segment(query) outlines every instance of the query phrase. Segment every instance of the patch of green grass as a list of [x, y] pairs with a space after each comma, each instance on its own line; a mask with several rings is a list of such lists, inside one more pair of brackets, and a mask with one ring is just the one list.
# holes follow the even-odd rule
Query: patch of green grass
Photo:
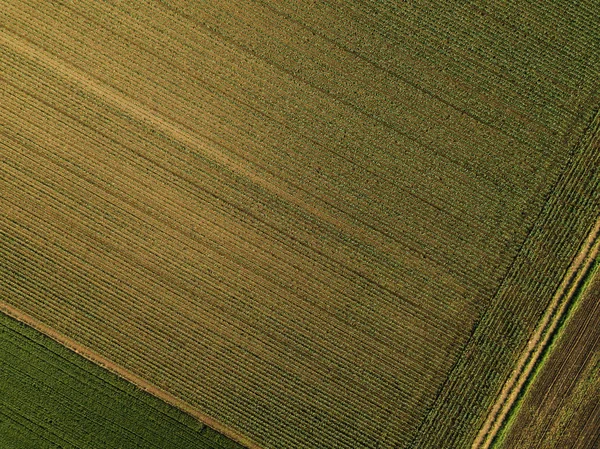
[[66, 348], [32, 328], [0, 313], [0, 449], [62, 448], [159, 449], [233, 449], [241, 447], [189, 416]]

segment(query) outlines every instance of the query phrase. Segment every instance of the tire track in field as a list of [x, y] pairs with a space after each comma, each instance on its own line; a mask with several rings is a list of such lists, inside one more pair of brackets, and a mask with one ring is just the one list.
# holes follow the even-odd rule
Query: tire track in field
[[527, 343], [526, 348], [518, 360], [512, 375], [505, 384], [499, 394], [470, 449], [489, 449], [523, 387], [536, 365], [553, 332], [556, 328], [579, 284], [600, 252], [600, 218], [599, 216], [574, 260], [565, 274], [562, 282], [541, 319], [536, 330]]
[[[52, 69], [57, 73], [80, 84], [83, 88], [130, 114], [142, 123], [146, 123], [164, 132], [176, 140], [202, 152], [204, 156], [238, 174], [246, 177], [259, 186], [300, 207], [312, 214], [337, 226], [344, 226], [340, 221], [330, 216], [326, 216], [319, 210], [290, 194], [283, 189], [250, 168], [242, 161], [235, 160], [223, 152], [211, 147], [191, 133], [169, 120], [162, 117], [156, 112], [146, 107], [135, 100], [119, 92], [115, 89], [85, 74], [70, 64], [59, 60], [22, 38], [0, 26], [0, 45], [5, 45], [41, 64]], [[352, 227], [356, 233], [361, 231]]]
[[[237, 175], [246, 178], [259, 187], [305, 212], [338, 229], [346, 230], [350, 235], [359, 236], [385, 248], [386, 241], [373, 240], [372, 236], [361, 226], [334, 216], [311, 204], [288, 191], [275, 176], [257, 172], [237, 155], [229, 155], [215, 148], [194, 135], [191, 131], [181, 124], [163, 116], [132, 98], [107, 85], [68, 63], [48, 53], [27, 40], [0, 26], [0, 45], [4, 45], [40, 64], [53, 70], [65, 78], [74, 81], [84, 89], [101, 98], [118, 109], [129, 114], [141, 123], [146, 124], [161, 131], [175, 140], [199, 151], [202, 155], [216, 164], [226, 168]], [[384, 282], [371, 276], [365, 276], [363, 271], [352, 268], [351, 272], [390, 294], [396, 296], [393, 280]], [[325, 256], [322, 252], [312, 249], [320, 255]], [[386, 234], [382, 234], [384, 238], [391, 238]]]

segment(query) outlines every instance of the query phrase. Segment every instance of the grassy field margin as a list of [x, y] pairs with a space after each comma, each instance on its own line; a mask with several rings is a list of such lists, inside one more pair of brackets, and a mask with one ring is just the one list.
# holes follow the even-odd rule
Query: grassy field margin
[[588, 291], [597, 278], [600, 272], [600, 261], [597, 257], [576, 289], [576, 292], [567, 307], [567, 311], [560, 320], [559, 324], [551, 336], [549, 341], [533, 371], [525, 383], [512, 407], [491, 443], [492, 449], [498, 449], [502, 447], [509, 432], [515, 420], [518, 416], [524, 401], [536, 380], [545, 367], [547, 362], [554, 353], [554, 350], [558, 347], [563, 335], [565, 329], [569, 324], [571, 319], [577, 312], [582, 302], [589, 293]]
[[585, 279], [598, 255], [600, 248], [600, 219], [598, 219], [580, 251], [568, 270], [562, 283], [551, 302], [534, 333], [527, 344], [525, 350], [519, 359], [513, 373], [502, 389], [486, 420], [480, 430], [472, 446], [473, 449], [487, 449], [492, 447], [498, 433], [505, 424], [510, 412], [518, 403], [518, 399], [531, 376], [543, 360], [541, 356], [568, 310], [575, 296], [579, 293], [581, 284]]

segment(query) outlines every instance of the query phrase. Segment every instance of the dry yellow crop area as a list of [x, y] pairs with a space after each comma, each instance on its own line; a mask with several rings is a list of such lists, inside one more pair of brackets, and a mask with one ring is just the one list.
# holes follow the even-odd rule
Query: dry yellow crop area
[[0, 0], [0, 308], [119, 373], [250, 448], [381, 449], [469, 448], [479, 439], [491, 441], [484, 425], [585, 242], [590, 239], [600, 212], [600, 6], [597, 1], [460, 1], [135, 0]]

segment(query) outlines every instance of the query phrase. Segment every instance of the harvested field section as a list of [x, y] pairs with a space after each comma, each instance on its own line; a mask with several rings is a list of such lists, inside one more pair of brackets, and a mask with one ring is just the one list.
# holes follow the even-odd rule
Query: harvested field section
[[557, 448], [590, 449], [598, 447], [600, 440], [600, 408], [598, 401], [600, 394], [600, 279], [597, 261], [594, 275], [582, 289], [573, 310], [557, 335], [556, 340], [549, 349], [546, 359], [528, 388], [506, 433], [496, 447], [501, 448], [510, 448], [517, 447], [525, 449], [542, 448]]
[[515, 365], [511, 375], [504, 385], [493, 405], [488, 412], [486, 419], [473, 443], [472, 448], [485, 449], [491, 447], [499, 432], [504, 427], [507, 418], [518, 402], [519, 396], [523, 394], [528, 381], [542, 361], [545, 352], [553, 336], [559, 328], [569, 309], [569, 305], [575, 300], [586, 277], [600, 253], [600, 217], [599, 217], [567, 270], [562, 282], [548, 305]]
[[[261, 448], [374, 448], [467, 446], [571, 262], [599, 209], [597, 127], [600, 45], [582, 43], [599, 31], [585, 8], [569, 10], [572, 20], [552, 27], [528, 15], [516, 29], [504, 16], [521, 13], [520, 6], [492, 7], [419, 1], [401, 7], [394, 2], [182, 1], [76, 1], [0, 0], [0, 300], [88, 348]], [[576, 26], [570, 45], [554, 44]]]

